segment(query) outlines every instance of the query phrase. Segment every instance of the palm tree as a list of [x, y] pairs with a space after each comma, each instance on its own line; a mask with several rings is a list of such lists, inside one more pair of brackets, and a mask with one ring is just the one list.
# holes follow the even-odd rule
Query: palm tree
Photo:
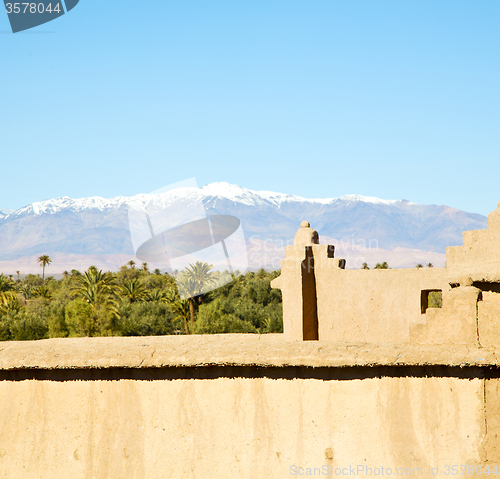
[[177, 279], [177, 285], [180, 297], [184, 300], [188, 301], [189, 305], [190, 314], [191, 322], [191, 327], [194, 328], [195, 316], [195, 303], [194, 298], [196, 294], [196, 284], [194, 280], [186, 275], [182, 277]]
[[148, 263], [147, 262], [143, 262], [142, 265], [142, 271], [147, 272], [149, 272], [148, 265]]
[[188, 320], [190, 316], [191, 305], [189, 300], [180, 300], [175, 302], [170, 306], [173, 311], [178, 314], [176, 318], [182, 318], [184, 321], [185, 333], [189, 336], [190, 332], [188, 324]]
[[418, 269], [423, 268], [423, 265], [421, 264], [417, 264], [416, 267]]
[[154, 271], [155, 276], [156, 275], [160, 275], [161, 273], [160, 269], [156, 268]]
[[191, 328], [194, 329], [195, 317], [195, 302], [194, 298], [198, 296], [198, 304], [202, 304], [202, 295], [206, 290], [208, 286], [212, 285], [215, 281], [214, 274], [210, 272], [213, 265], [198, 261], [195, 263], [190, 265], [177, 277], [176, 281], [180, 297], [183, 299], [189, 299], [189, 304], [191, 320]]
[[20, 279], [20, 271], [16, 271], [17, 276], [17, 280], [19, 283]]
[[121, 287], [120, 285], [119, 295], [123, 297], [128, 298], [131, 303], [140, 301], [144, 301], [148, 298], [148, 294], [144, 285], [139, 282], [138, 279], [131, 279], [133, 280], [126, 281]]
[[92, 307], [92, 319], [95, 328], [98, 321], [99, 306], [104, 305], [113, 309], [114, 284], [115, 276], [108, 272], [104, 273], [92, 265], [84, 274], [78, 278], [79, 286], [72, 294], [83, 299], [86, 302]]
[[[213, 265], [198, 261], [194, 264], [190, 264], [184, 271], [182, 276], [188, 279], [192, 285], [192, 296], [198, 296], [198, 303], [201, 304], [202, 300], [202, 295], [211, 285], [215, 283], [215, 275], [210, 271]], [[262, 268], [262, 272], [266, 273]]]
[[31, 293], [32, 296], [38, 298], [43, 298], [48, 300], [52, 299], [52, 294], [47, 286], [43, 285], [41, 286], [33, 289]]
[[367, 263], [365, 261], [362, 265], [362, 269], [367, 270], [369, 270], [370, 269]]
[[16, 296], [15, 292], [13, 290], [14, 286], [11, 280], [2, 273], [0, 276], [0, 304], [5, 304]]
[[433, 266], [433, 264], [429, 262], [427, 266], [428, 268], [432, 268]]
[[2, 315], [6, 315], [8, 313], [17, 313], [21, 310], [22, 306], [22, 305], [18, 297], [14, 295], [14, 296], [9, 297], [4, 300], [0, 302], [0, 312]]
[[388, 263], [384, 261], [383, 263], [377, 263], [374, 268], [375, 269], [389, 269], [389, 267]]
[[132, 260], [131, 260], [126, 264], [129, 265], [130, 268], [134, 268], [134, 267], [136, 263]]
[[162, 302], [168, 304], [172, 304], [178, 297], [174, 290], [170, 288], [165, 290], [158, 288], [156, 288], [148, 293], [148, 301], [155, 302]]
[[148, 301], [155, 302], [164, 302], [166, 298], [166, 292], [160, 289], [160, 288], [156, 288], [149, 292], [148, 297]]
[[43, 267], [43, 274], [42, 278], [44, 282], [44, 279], [45, 267], [49, 265], [52, 261], [50, 257], [47, 255], [40, 255], [42, 256], [38, 257], [37, 262], [40, 263], [40, 266]]
[[28, 284], [22, 284], [18, 289], [19, 293], [24, 297], [25, 301], [29, 300], [33, 297], [35, 288], [32, 286]]

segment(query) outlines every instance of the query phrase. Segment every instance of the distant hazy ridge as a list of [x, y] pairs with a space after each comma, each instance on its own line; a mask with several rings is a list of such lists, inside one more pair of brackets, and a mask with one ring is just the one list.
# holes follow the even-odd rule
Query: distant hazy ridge
[[[353, 195], [329, 199], [311, 199], [271, 192], [258, 192], [225, 183], [214, 183], [199, 189], [186, 188], [162, 194], [165, 206], [175, 208], [201, 198], [208, 213], [229, 214], [238, 217], [241, 221], [248, 243], [255, 246], [263, 241], [278, 243], [291, 241], [301, 221], [308, 220], [324, 239], [347, 245], [371, 241], [383, 250], [402, 248], [444, 254], [446, 246], [462, 244], [462, 232], [466, 230], [487, 228], [487, 218], [478, 214], [469, 213], [445, 206], [415, 204], [404, 200], [384, 200]], [[151, 195], [137, 195], [132, 197], [105, 199], [97, 197], [74, 200], [66, 197], [35, 203], [15, 211], [0, 210], [0, 261], [11, 261], [23, 257], [41, 254], [76, 255], [134, 255], [128, 227], [127, 210], [128, 204], [143, 204]]]

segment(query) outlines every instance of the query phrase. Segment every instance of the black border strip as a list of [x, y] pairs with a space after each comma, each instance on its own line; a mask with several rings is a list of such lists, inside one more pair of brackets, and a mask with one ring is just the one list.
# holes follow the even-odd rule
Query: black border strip
[[302, 366], [270, 367], [254, 366], [219, 366], [188, 367], [136, 368], [36, 369], [0, 370], [0, 381], [22, 381], [29, 380], [66, 382], [71, 381], [109, 381], [130, 380], [149, 381], [172, 380], [201, 379], [210, 380], [221, 378], [265, 378], [277, 380], [312, 379], [327, 381], [361, 380], [386, 377], [391, 378], [424, 378], [431, 377], [442, 378], [446, 377], [464, 379], [491, 379], [500, 378], [500, 367], [458, 366], [380, 366], [330, 367], [319, 367], [315, 368]]

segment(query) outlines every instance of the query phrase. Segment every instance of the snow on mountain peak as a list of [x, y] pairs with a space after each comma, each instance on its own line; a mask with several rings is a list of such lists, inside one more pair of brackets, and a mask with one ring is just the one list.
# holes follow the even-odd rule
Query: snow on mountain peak
[[165, 205], [170, 204], [178, 198], [192, 198], [198, 200], [208, 197], [221, 198], [237, 203], [249, 205], [255, 205], [269, 203], [279, 207], [282, 203], [299, 203], [306, 202], [321, 205], [332, 204], [338, 202], [360, 202], [394, 206], [402, 203], [411, 204], [405, 200], [386, 200], [373, 197], [367, 197], [359, 195], [349, 195], [333, 198], [319, 199], [310, 199], [294, 195], [269, 191], [256, 191], [225, 182], [214, 182], [199, 188], [181, 188], [168, 191], [158, 194], [140, 194], [129, 197], [119, 196], [108, 199], [97, 196], [77, 199], [73, 199], [68, 196], [35, 202], [16, 211], [8, 210], [0, 210], [0, 219], [6, 217], [9, 213], [18, 216], [49, 214], [54, 214], [63, 210], [78, 211], [89, 209], [96, 209], [102, 211], [109, 209], [115, 209], [122, 206], [142, 206], [151, 201], [159, 201]]
[[204, 194], [222, 197], [235, 201], [247, 203], [252, 203], [261, 202], [264, 200], [278, 205], [285, 202], [307, 202], [321, 204], [330, 204], [336, 202], [360, 202], [385, 205], [395, 205], [406, 200], [386, 200], [373, 197], [358, 195], [347, 195], [325, 199], [319, 198], [312, 199], [290, 194], [267, 191], [257, 191], [248, 189], [235, 185], [224, 182], [218, 182], [207, 185], [201, 189]]
[[13, 213], [14, 211], [14, 210], [6, 208], [2, 209], [0, 209], [0, 219], [7, 217], [8, 215]]
[[346, 195], [339, 197], [328, 198], [324, 199], [318, 198], [312, 199], [290, 194], [261, 190], [258, 191], [244, 188], [240, 186], [231, 184], [224, 182], [215, 182], [202, 187], [201, 190], [204, 195], [217, 196], [241, 203], [252, 204], [259, 203], [263, 201], [267, 201], [278, 205], [285, 202], [307, 202], [321, 204], [329, 204], [340, 201], [347, 202], [362, 202], [376, 204], [395, 205], [405, 200], [386, 200], [372, 197], [357, 195]]
[[339, 200], [353, 202], [360, 202], [376, 204], [391, 205], [395, 205], [399, 203], [404, 202], [408, 204], [412, 204], [404, 200], [386, 200], [374, 197], [370, 197], [358, 195], [345, 195], [338, 198], [332, 199], [332, 201]]
[[259, 195], [259, 193], [242, 187], [237, 185], [233, 185], [226, 182], [215, 182], [200, 188], [200, 193], [204, 196], [210, 196], [224, 198], [235, 202], [252, 205], [262, 201]]

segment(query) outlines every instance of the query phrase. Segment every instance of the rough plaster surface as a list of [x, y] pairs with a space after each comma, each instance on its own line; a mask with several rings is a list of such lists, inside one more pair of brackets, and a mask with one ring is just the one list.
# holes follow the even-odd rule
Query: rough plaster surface
[[[17, 478], [261, 478], [298, 477], [298, 470], [323, 472], [344, 467], [422, 468], [422, 477], [428, 477], [428, 468], [450, 464], [492, 464], [499, 459], [497, 447], [499, 433], [497, 361], [494, 350], [467, 347], [383, 344], [339, 344], [318, 341], [285, 342], [281, 335], [218, 335], [210, 336], [127, 338], [86, 338], [2, 343], [0, 353], [0, 477]], [[372, 477], [362, 472], [356, 477]]]
[[500, 319], [500, 302], [481, 301], [483, 302], [478, 303], [478, 317], [482, 319], [478, 323], [478, 330], [480, 345], [493, 349], [500, 349], [500, 329], [499, 325]]
[[271, 478], [292, 477], [293, 466], [309, 467], [361, 465], [371, 467], [422, 467], [426, 478], [428, 466], [482, 463], [482, 445], [485, 427], [483, 412], [483, 381], [479, 379], [389, 377], [352, 380], [289, 379], [221, 377], [213, 379], [56, 381], [46, 380], [0, 381], [0, 477], [31, 479], [52, 478]]
[[[472, 345], [478, 345], [478, 299], [481, 294], [480, 290], [472, 286], [465, 286], [463, 287], [455, 288], [443, 294], [443, 308], [432, 308], [428, 309], [425, 315], [425, 322], [418, 324], [410, 325], [411, 339], [413, 343], [434, 344], [455, 344], [463, 342]], [[490, 337], [490, 331], [485, 332], [485, 336]], [[482, 314], [480, 323], [484, 322]]]
[[319, 326], [319, 338], [326, 341], [367, 342], [410, 342], [410, 325], [421, 321], [421, 291], [427, 289], [435, 289], [447, 291], [449, 287], [445, 268], [423, 268], [419, 270], [341, 270], [323, 260], [323, 265], [316, 270]]
[[216, 335], [113, 338], [76, 338], [0, 343], [0, 371], [31, 369], [137, 368], [194, 366], [199, 367], [211, 365], [264, 366], [346, 367], [379, 365], [384, 366], [398, 365], [403, 366], [434, 365], [457, 366], [498, 366], [500, 362], [496, 350], [465, 345], [430, 345], [355, 343], [337, 343], [326, 341], [286, 342], [280, 334], [259, 335], [253, 334], [222, 334]]
[[488, 229], [484, 230], [479, 230], [467, 231], [463, 233], [463, 246], [447, 247], [447, 262], [448, 266], [456, 266], [493, 263], [500, 263], [500, 249], [498, 245], [500, 244], [500, 201], [499, 206], [488, 215]]

